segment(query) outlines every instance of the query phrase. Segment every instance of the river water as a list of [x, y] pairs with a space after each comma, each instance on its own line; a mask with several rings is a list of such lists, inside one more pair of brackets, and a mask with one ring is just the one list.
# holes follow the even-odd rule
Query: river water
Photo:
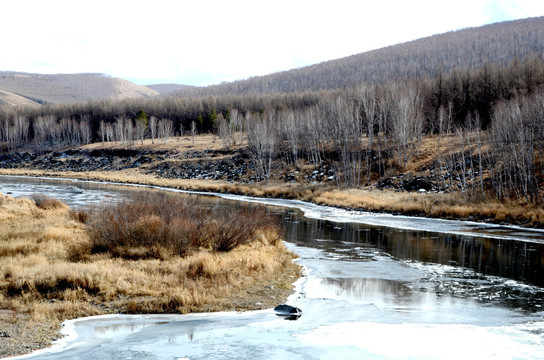
[[[300, 256], [298, 263], [304, 267], [304, 275], [296, 284], [296, 292], [287, 302], [302, 309], [304, 315], [295, 321], [287, 321], [268, 310], [250, 312], [179, 315], [153, 315], [147, 316], [113, 315], [87, 318], [66, 322], [63, 329], [66, 336], [50, 348], [21, 358], [44, 359], [278, 359], [460, 359], [544, 359], [544, 231], [476, 223], [437, 220], [339, 210], [296, 201], [259, 199], [229, 195], [205, 197], [216, 206], [231, 206], [233, 201], [265, 203], [284, 222], [286, 245]], [[71, 206], [82, 208], [118, 199], [130, 192], [148, 190], [95, 183], [10, 177], [0, 177], [0, 192], [20, 196], [42, 193], [62, 199]]]

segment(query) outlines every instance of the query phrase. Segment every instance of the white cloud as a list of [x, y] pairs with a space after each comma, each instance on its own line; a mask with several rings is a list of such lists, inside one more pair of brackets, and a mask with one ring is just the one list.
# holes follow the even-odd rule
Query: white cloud
[[431, 0], [410, 1], [396, 0], [371, 1], [341, 0], [287, 0], [265, 1], [231, 0], [175, 1], [164, 0], [146, 1], [105, 0], [89, 1], [54, 0], [19, 0], [2, 3], [3, 20], [0, 24], [4, 48], [0, 56], [0, 69], [34, 72], [101, 72], [142, 82], [174, 82], [204, 84], [244, 78], [292, 68], [337, 58], [438, 33], [502, 20], [544, 15], [544, 3], [531, 0], [462, 0], [448, 3]]

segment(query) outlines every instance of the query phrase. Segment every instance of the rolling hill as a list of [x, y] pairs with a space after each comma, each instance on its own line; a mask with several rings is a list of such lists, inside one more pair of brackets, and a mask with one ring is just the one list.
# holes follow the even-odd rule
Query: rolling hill
[[100, 74], [37, 74], [3, 71], [0, 75], [0, 104], [17, 105], [60, 104], [82, 102], [92, 100], [108, 99], [117, 100], [131, 98], [149, 98], [160, 95], [157, 91], [147, 87], [137, 85], [129, 81], [117, 78], [113, 78]]
[[259, 93], [283, 93], [310, 90], [345, 88], [353, 87], [362, 82], [375, 82], [382, 83], [393, 79], [434, 77], [439, 71], [449, 74], [453, 69], [466, 70], [475, 70], [488, 63], [500, 66], [509, 64], [516, 57], [520, 60], [532, 55], [543, 56], [544, 48], [544, 17], [540, 17], [499, 23], [440, 34], [420, 39], [306, 67], [238, 81], [205, 87], [183, 89], [175, 93], [179, 96], [236, 95]]

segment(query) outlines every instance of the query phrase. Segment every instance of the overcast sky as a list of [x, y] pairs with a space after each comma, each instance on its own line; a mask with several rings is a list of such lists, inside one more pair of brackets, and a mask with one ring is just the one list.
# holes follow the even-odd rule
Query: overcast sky
[[411, 0], [327, 0], [195, 0], [189, 1], [159, 0], [131, 1], [109, 0], [80, 1], [70, 0], [8, 0], [2, 1], [0, 27], [2, 46], [0, 53], [0, 70], [7, 70], [42, 73], [66, 73], [97, 72], [130, 80], [139, 84], [170, 83], [205, 85], [248, 78], [326, 61], [431, 35], [490, 23], [544, 15], [544, 0]]

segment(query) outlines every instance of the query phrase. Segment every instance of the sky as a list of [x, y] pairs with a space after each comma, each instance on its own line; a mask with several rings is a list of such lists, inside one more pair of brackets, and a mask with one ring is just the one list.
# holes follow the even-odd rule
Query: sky
[[100, 73], [129, 80], [142, 85], [169, 83], [203, 86], [242, 79], [305, 66], [343, 57], [436, 34], [492, 23], [544, 15], [544, 1], [538, 0], [298, 0], [144, 0], [47, 0], [3, 0], [1, 8], [0, 32], [2, 47], [0, 54], [0, 70], [39, 73]]

